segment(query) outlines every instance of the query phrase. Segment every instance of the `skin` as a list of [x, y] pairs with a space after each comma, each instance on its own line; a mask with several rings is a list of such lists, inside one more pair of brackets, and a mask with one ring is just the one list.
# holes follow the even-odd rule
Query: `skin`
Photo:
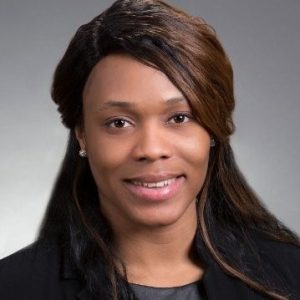
[[[156, 69], [145, 65], [131, 57], [124, 54], [113, 54], [105, 57], [94, 67], [86, 83], [83, 94], [83, 126], [76, 127], [76, 135], [82, 149], [87, 150], [87, 156], [98, 190], [101, 209], [112, 225], [116, 246], [122, 260], [127, 265], [128, 281], [153, 286], [177, 286], [198, 280], [204, 274], [201, 264], [194, 259], [191, 247], [197, 226], [196, 203], [195, 199], [201, 188], [206, 177], [210, 148], [210, 135], [193, 118], [190, 106], [181, 93], [163, 73]], [[162, 201], [148, 201], [131, 193], [125, 180], [136, 176], [162, 174], [182, 175], [181, 182], [175, 195]], [[127, 102], [126, 106], [119, 102]]]

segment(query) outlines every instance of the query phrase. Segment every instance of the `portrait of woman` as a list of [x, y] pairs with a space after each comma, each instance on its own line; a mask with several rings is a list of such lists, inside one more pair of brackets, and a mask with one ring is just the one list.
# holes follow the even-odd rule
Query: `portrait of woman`
[[37, 239], [34, 243], [0, 261], [0, 300], [17, 299], [112, 299], [171, 300], [230, 299], [300, 299], [300, 258], [299, 237], [265, 208], [240, 171], [235, 159], [230, 142], [234, 130], [233, 113], [235, 106], [233, 72], [231, 63], [213, 28], [199, 17], [194, 17], [160, 0], [117, 0], [106, 10], [78, 29], [67, 48], [55, 71], [51, 93], [64, 125], [69, 131], [68, 145]]

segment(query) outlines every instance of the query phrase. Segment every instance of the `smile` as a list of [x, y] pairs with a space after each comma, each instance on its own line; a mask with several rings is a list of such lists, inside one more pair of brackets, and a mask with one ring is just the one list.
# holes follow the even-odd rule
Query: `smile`
[[138, 178], [130, 180], [125, 180], [125, 186], [132, 196], [143, 201], [158, 202], [169, 200], [175, 198], [182, 189], [184, 185], [185, 180], [185, 176], [174, 176], [165, 179], [161, 176], [156, 176], [157, 178], [147, 176], [147, 178]]
[[175, 178], [171, 178], [171, 179], [155, 182], [150, 182], [132, 181], [131, 183], [138, 186], [141, 186], [149, 188], [161, 188], [169, 185], [177, 179]]

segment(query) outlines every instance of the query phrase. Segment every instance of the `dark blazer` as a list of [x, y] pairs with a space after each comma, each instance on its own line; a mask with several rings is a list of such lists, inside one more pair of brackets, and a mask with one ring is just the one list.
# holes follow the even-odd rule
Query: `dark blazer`
[[[43, 242], [39, 241], [1, 260], [0, 261], [0, 300], [72, 300], [76, 299], [81, 300], [89, 300], [93, 299], [83, 282], [77, 270], [70, 261], [68, 249], [62, 249], [57, 243], [51, 242]], [[300, 299], [300, 248], [294, 245], [276, 242], [259, 237], [256, 238], [259, 250], [264, 262], [269, 266], [268, 269], [275, 282], [278, 282], [278, 286], [286, 286], [294, 293], [289, 299]], [[270, 299], [254, 291], [241, 281], [228, 275], [211, 259], [206, 256], [204, 258], [208, 264], [203, 279], [204, 286], [207, 294], [207, 298], [211, 300], [227, 300]], [[201, 241], [197, 241], [197, 250], [201, 248]], [[236, 249], [237, 253], [237, 261], [242, 249]], [[251, 255], [247, 262], [251, 265]]]

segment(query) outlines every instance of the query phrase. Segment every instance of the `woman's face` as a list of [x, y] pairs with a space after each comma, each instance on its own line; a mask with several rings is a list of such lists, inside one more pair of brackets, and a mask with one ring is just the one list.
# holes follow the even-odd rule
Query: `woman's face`
[[84, 124], [83, 128], [76, 128], [76, 134], [82, 148], [86, 150], [88, 159], [98, 190], [102, 210], [112, 223], [125, 224], [141, 226], [154, 226], [167, 225], [190, 219], [196, 216], [195, 198], [203, 184], [207, 171], [210, 147], [210, 135], [194, 119], [189, 105], [181, 93], [162, 72], [141, 63], [129, 56], [117, 54], [104, 57], [93, 69], [86, 83], [83, 95], [83, 106]]

